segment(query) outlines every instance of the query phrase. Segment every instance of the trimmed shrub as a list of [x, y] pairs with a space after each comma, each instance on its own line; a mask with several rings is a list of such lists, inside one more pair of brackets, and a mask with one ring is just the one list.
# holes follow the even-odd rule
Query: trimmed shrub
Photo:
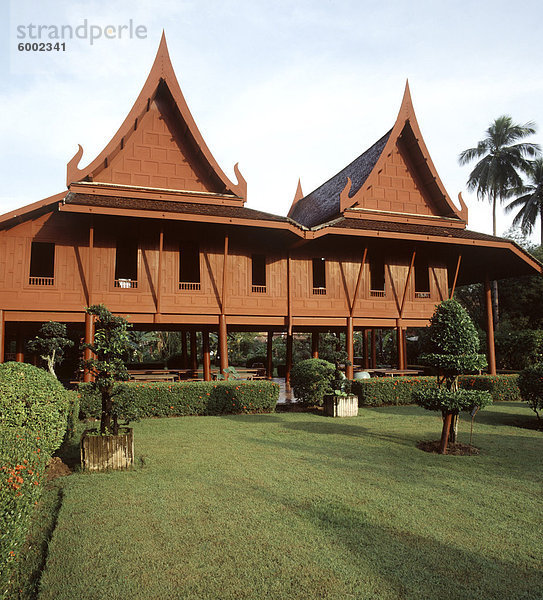
[[290, 380], [293, 390], [295, 396], [298, 401], [305, 404], [323, 404], [324, 395], [332, 393], [332, 382], [335, 376], [335, 365], [325, 360], [313, 358], [301, 361], [292, 368]]
[[464, 389], [471, 390], [489, 391], [494, 402], [507, 401], [522, 401], [519, 388], [519, 376], [516, 374], [505, 374], [503, 375], [467, 375], [459, 377], [459, 386]]
[[11, 427], [24, 427], [34, 432], [41, 437], [42, 451], [51, 454], [61, 446], [66, 430], [70, 395], [56, 378], [46, 371], [25, 363], [8, 362], [0, 365], [0, 425]]
[[529, 406], [535, 413], [539, 421], [541, 418], [539, 413], [543, 410], [543, 363], [540, 363], [532, 367], [525, 369], [519, 376], [519, 388], [523, 400], [527, 402]]
[[[279, 385], [269, 381], [236, 381], [206, 382], [185, 382], [173, 383], [151, 382], [125, 382], [116, 384], [115, 395], [115, 404], [120, 403], [120, 413], [133, 415], [137, 418], [201, 415], [241, 414], [273, 412], [279, 396]], [[99, 418], [101, 410], [100, 395], [88, 384], [79, 384], [80, 413], [83, 418]]]
[[19, 427], [0, 425], [0, 594], [9, 588], [10, 575], [15, 567], [15, 561], [19, 559], [21, 548], [26, 538], [33, 509], [40, 497], [45, 466], [51, 456], [41, 446], [42, 441], [35, 431]]

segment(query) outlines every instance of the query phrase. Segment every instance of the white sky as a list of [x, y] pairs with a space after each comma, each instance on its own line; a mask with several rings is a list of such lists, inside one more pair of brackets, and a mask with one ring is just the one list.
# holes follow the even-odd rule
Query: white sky
[[[378, 3], [365, 0], [185, 0], [85, 0], [0, 0], [0, 103], [3, 117], [0, 121], [0, 214], [65, 189], [66, 164], [81, 143], [85, 151], [80, 166], [88, 164], [102, 149], [126, 117], [148, 74], [164, 27], [175, 71], [197, 125], [222, 169], [235, 181], [233, 166], [236, 161], [248, 183], [248, 207], [284, 215], [288, 212], [300, 176], [306, 194], [336, 173], [381, 137], [395, 122], [407, 77], [421, 131], [440, 176], [453, 201], [461, 190], [470, 209], [469, 228], [491, 233], [490, 207], [464, 190], [470, 167], [458, 167], [458, 152], [475, 145], [494, 118], [509, 113], [518, 124], [533, 120], [543, 128], [543, 1], [477, 0], [383, 0]], [[88, 39], [66, 39], [66, 52], [19, 52], [17, 34], [18, 25], [82, 25], [86, 18], [88, 26], [145, 26], [146, 39], [98, 39], [91, 45]], [[500, 216], [498, 234], [508, 229], [512, 216]], [[543, 142], [543, 130], [532, 141]]]

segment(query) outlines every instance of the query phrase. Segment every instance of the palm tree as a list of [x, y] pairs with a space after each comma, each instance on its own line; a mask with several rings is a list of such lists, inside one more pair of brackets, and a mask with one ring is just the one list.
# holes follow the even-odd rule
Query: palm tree
[[520, 208], [513, 221], [514, 226], [520, 226], [522, 232], [526, 235], [531, 234], [539, 215], [541, 227], [540, 243], [543, 247], [543, 158], [539, 158], [531, 163], [529, 173], [528, 171], [529, 182], [518, 189], [513, 191], [513, 194], [518, 196], [505, 207], [506, 212], [510, 212], [517, 208]]
[[[510, 116], [504, 115], [495, 119], [486, 132], [486, 137], [478, 143], [476, 147], [465, 150], [458, 155], [461, 166], [480, 158], [468, 178], [467, 185], [468, 190], [475, 190], [480, 200], [487, 199], [492, 203], [493, 226], [493, 235], [496, 235], [496, 210], [498, 199], [501, 203], [505, 198], [510, 196], [512, 189], [520, 189], [523, 184], [521, 173], [529, 173], [530, 165], [529, 157], [536, 157], [540, 150], [537, 144], [520, 141], [536, 132], [535, 124], [531, 121], [523, 125], [514, 124]], [[492, 286], [494, 325], [498, 326], [498, 291], [497, 282], [493, 281]]]
[[510, 116], [504, 115], [495, 119], [486, 132], [486, 137], [478, 143], [476, 147], [465, 150], [458, 155], [461, 166], [480, 158], [468, 178], [467, 185], [468, 190], [475, 190], [479, 199], [487, 199], [492, 203], [493, 217], [493, 235], [496, 235], [496, 206], [498, 200], [503, 201], [507, 196], [511, 188], [518, 189], [523, 185], [521, 173], [529, 172], [530, 163], [527, 157], [534, 157], [538, 154], [540, 149], [537, 144], [519, 141], [536, 132], [535, 124], [531, 121], [523, 125], [513, 124]]

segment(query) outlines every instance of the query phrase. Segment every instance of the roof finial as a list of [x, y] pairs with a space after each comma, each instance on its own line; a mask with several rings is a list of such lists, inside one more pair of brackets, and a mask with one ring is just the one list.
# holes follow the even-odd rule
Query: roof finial
[[290, 217], [293, 212], [294, 209], [299, 200], [304, 197], [304, 196], [301, 185], [301, 179], [299, 178], [294, 198], [288, 214], [287, 216]]

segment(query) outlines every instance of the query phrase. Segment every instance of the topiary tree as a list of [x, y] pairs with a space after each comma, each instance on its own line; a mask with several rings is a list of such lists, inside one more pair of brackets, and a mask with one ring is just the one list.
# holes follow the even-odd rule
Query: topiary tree
[[492, 402], [491, 394], [487, 391], [458, 389], [458, 378], [460, 374], [474, 372], [487, 366], [486, 357], [478, 353], [479, 341], [476, 329], [465, 309], [455, 299], [442, 301], [437, 307], [430, 321], [430, 325], [426, 339], [426, 353], [420, 356], [421, 363], [434, 367], [437, 371], [438, 388], [417, 391], [413, 395], [414, 399], [419, 405], [428, 410], [441, 411], [443, 416], [443, 425], [440, 449], [440, 453], [446, 454], [448, 441], [456, 441], [457, 422], [459, 411], [472, 411], [476, 408], [482, 408]]
[[525, 368], [520, 374], [518, 380], [518, 384], [522, 398], [535, 413], [539, 422], [541, 422], [541, 417], [539, 413], [543, 410], [543, 363], [539, 363], [531, 367]]
[[96, 317], [94, 343], [90, 344], [84, 344], [81, 348], [89, 348], [96, 357], [83, 361], [83, 367], [90, 370], [94, 377], [94, 381], [90, 385], [100, 394], [102, 403], [100, 433], [104, 435], [111, 433], [117, 436], [119, 427], [117, 419], [122, 418], [120, 410], [114, 409], [114, 396], [122, 390], [116, 383], [120, 381], [126, 381], [129, 377], [125, 362], [129, 354], [131, 346], [128, 330], [131, 326], [123, 317], [113, 315], [104, 305], [100, 304], [86, 308], [87, 313]]
[[56, 377], [54, 368], [56, 364], [60, 364], [64, 358], [64, 353], [65, 349], [73, 346], [73, 342], [66, 337], [66, 324], [50, 321], [41, 326], [37, 336], [27, 342], [27, 348], [29, 352], [38, 354], [47, 364], [49, 372]]
[[296, 398], [301, 402], [305, 404], [322, 404], [325, 394], [332, 393], [332, 382], [335, 376], [335, 365], [323, 359], [307, 359], [296, 364], [291, 371], [291, 384]]

